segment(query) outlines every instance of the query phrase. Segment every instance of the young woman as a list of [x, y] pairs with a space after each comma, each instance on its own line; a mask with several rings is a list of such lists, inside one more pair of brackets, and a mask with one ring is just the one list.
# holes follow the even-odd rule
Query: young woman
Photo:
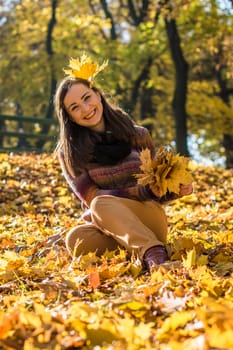
[[[156, 266], [165, 262], [168, 258], [165, 245], [167, 234], [167, 218], [158, 198], [151, 191], [148, 186], [138, 185], [134, 174], [139, 173], [141, 162], [139, 157], [142, 149], [149, 148], [153, 157], [155, 149], [149, 133], [146, 128], [136, 125], [126, 112], [108, 102], [101, 91], [94, 85], [92, 77], [97, 74], [101, 67], [97, 67], [93, 75], [89, 76], [83, 74], [82, 69], [86, 61], [94, 66], [89, 60], [76, 61], [76, 66], [70, 71], [70, 75], [62, 80], [57, 89], [55, 100], [55, 107], [60, 126], [60, 137], [58, 147], [58, 153], [61, 166], [64, 176], [85, 210], [84, 217], [88, 222], [71, 229], [66, 238], [66, 246], [70, 253], [78, 255], [94, 251], [99, 255], [103, 254], [106, 249], [113, 250], [123, 246], [130, 254], [137, 254], [145, 267], [149, 270]], [[181, 186], [180, 195], [190, 194], [192, 190], [191, 186]]]

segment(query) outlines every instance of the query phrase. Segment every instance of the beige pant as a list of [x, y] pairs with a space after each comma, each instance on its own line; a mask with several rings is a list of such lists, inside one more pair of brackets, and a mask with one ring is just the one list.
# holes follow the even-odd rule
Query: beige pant
[[97, 255], [103, 254], [107, 248], [109, 250], [114, 250], [118, 247], [124, 247], [130, 253], [135, 252], [141, 259], [147, 249], [156, 245], [161, 245], [166, 242], [167, 232], [167, 219], [164, 210], [160, 204], [154, 201], [146, 201], [142, 202], [134, 200], [107, 195], [96, 197], [91, 204], [92, 223], [80, 225], [70, 230], [66, 239], [66, 245], [70, 253], [73, 254], [75, 248], [76, 255], [85, 254], [96, 251]]

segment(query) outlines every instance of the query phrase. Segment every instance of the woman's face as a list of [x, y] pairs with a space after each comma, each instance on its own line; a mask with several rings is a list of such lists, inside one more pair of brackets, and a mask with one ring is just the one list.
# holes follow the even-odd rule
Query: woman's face
[[72, 121], [82, 126], [90, 128], [96, 131], [103, 131], [105, 130], [103, 114], [103, 107], [100, 94], [89, 88], [82, 83], [78, 83], [71, 86], [66, 95], [64, 101], [65, 108], [69, 115]]

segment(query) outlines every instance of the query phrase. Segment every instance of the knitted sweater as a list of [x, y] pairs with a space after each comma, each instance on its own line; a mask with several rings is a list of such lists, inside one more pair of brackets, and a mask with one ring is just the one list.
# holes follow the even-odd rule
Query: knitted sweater
[[150, 190], [148, 186], [142, 186], [137, 184], [137, 180], [134, 175], [141, 172], [140, 167], [141, 163], [140, 158], [140, 152], [142, 149], [149, 148], [153, 157], [155, 150], [153, 142], [147, 129], [140, 126], [135, 126], [137, 135], [132, 147], [129, 155], [115, 165], [107, 166], [100, 165], [96, 163], [88, 163], [85, 169], [80, 169], [80, 175], [75, 177], [72, 176], [68, 171], [65, 164], [62, 152], [58, 154], [63, 174], [68, 183], [75, 194], [79, 199], [84, 207], [88, 208], [93, 198], [100, 195], [111, 195], [133, 199], [136, 199], [141, 201], [155, 199], [157, 199]]

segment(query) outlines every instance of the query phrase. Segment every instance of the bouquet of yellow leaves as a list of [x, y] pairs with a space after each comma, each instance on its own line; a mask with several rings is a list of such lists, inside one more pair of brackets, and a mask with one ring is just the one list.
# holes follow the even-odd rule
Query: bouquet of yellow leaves
[[180, 192], [181, 185], [191, 185], [193, 178], [188, 166], [189, 159], [174, 152], [171, 148], [162, 146], [157, 151], [154, 158], [152, 160], [150, 150], [146, 148], [147, 149], [142, 150], [140, 156], [141, 164], [140, 168], [142, 171], [142, 173], [136, 175], [137, 180], [138, 184], [143, 185], [149, 185], [150, 189], [156, 196], [160, 198], [164, 196], [169, 193], [175, 194], [179, 196]]

